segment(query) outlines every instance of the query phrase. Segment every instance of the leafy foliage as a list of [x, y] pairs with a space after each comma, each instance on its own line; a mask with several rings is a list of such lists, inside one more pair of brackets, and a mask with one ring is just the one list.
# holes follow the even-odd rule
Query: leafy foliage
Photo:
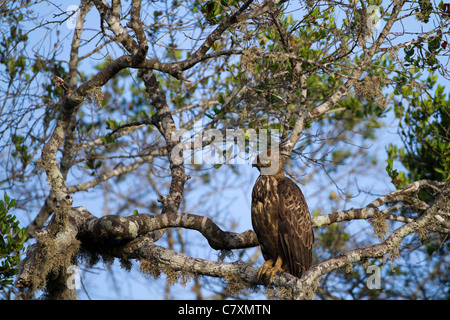
[[[395, 114], [399, 122], [399, 133], [404, 146], [398, 146], [390, 143], [387, 149], [388, 157], [387, 172], [391, 178], [394, 185], [399, 188], [413, 181], [424, 179], [440, 181], [450, 181], [450, 93], [446, 94], [444, 86], [437, 84], [438, 76], [431, 74], [424, 84], [426, 88], [425, 93], [417, 87], [405, 84], [400, 89], [402, 99], [394, 105]], [[421, 250], [426, 257], [444, 257], [450, 247], [450, 239], [442, 235], [429, 238], [423, 242], [424, 246]], [[434, 197], [428, 192], [421, 192], [417, 196], [422, 200], [428, 202]], [[398, 168], [394, 170], [394, 160], [398, 160], [405, 170]], [[438, 281], [444, 282], [448, 281], [445, 277], [441, 278], [441, 274], [437, 273]], [[433, 96], [427, 92], [435, 88]]]
[[[416, 180], [423, 179], [446, 181], [450, 180], [450, 94], [445, 94], [445, 88], [441, 85], [436, 85], [437, 77], [431, 74], [426, 81], [427, 89], [436, 87], [433, 97], [427, 93], [421, 94], [420, 88], [413, 88], [406, 84], [401, 89], [402, 100], [394, 106], [396, 117], [400, 120], [399, 133], [403, 142], [403, 147], [398, 147], [390, 144], [388, 148], [389, 160], [387, 170], [395, 185], [399, 187]], [[408, 172], [400, 172], [393, 168], [393, 159], [398, 159]]]
[[1, 233], [0, 244], [0, 290], [5, 286], [13, 284], [13, 278], [18, 272], [18, 265], [20, 261], [20, 255], [19, 255], [24, 248], [24, 243], [26, 239], [26, 235], [25, 228], [20, 228], [16, 217], [9, 212], [15, 205], [15, 199], [10, 199], [5, 191], [4, 196], [4, 200], [0, 200], [0, 229]]
[[[243, 12], [243, 16], [256, 15], [228, 25], [212, 43], [206, 43], [245, 2], [235, 0], [142, 1], [142, 23], [149, 48], [145, 62], [182, 66], [206, 44], [208, 49], [177, 77], [156, 67], [154, 71], [178, 129], [197, 132], [207, 129], [277, 129], [287, 136], [294, 128], [298, 117], [330, 102], [330, 108], [304, 123], [286, 170], [308, 193], [308, 203], [315, 216], [342, 210], [350, 205], [353, 198], [371, 193], [360, 186], [367, 171], [376, 170], [376, 181], [380, 181], [379, 157], [371, 145], [385, 145], [380, 136], [388, 116], [396, 115], [403, 146], [389, 144], [386, 171], [397, 188], [418, 179], [449, 180], [449, 98], [444, 87], [437, 85], [437, 74], [449, 77], [442, 57], [448, 56], [448, 21], [450, 5], [428, 1], [405, 2], [393, 29], [371, 56], [371, 49], [383, 29], [371, 28], [369, 8], [388, 22], [398, 1], [387, 3], [380, 0], [352, 1], [278, 1], [264, 7], [269, 1], [255, 1]], [[8, 185], [20, 201], [27, 199], [27, 210], [21, 209], [42, 228], [52, 212], [51, 197], [40, 157], [59, 116], [66, 92], [52, 85], [48, 77], [55, 75], [77, 86], [95, 77], [127, 51], [106, 20], [100, 21], [99, 2], [82, 1], [80, 5], [92, 5], [78, 44], [65, 23], [68, 16], [64, 6], [47, 1], [27, 2], [26, 7], [18, 2], [8, 1], [0, 5], [0, 82], [0, 135], [1, 167], [8, 176], [1, 182]], [[93, 197], [96, 206], [103, 206], [103, 215], [125, 215], [160, 212], [162, 199], [171, 191], [171, 169], [167, 164], [166, 142], [154, 124], [147, 122], [157, 111], [150, 102], [135, 68], [121, 70], [105, 84], [92, 90], [74, 114], [56, 157], [75, 205], [91, 206], [84, 196]], [[249, 167], [202, 163], [184, 167], [190, 178], [186, 183], [180, 212], [209, 216], [227, 230], [239, 230], [238, 222], [249, 221], [249, 211], [231, 206], [238, 202], [225, 191], [251, 186]], [[389, 233], [388, 220], [369, 222], [354, 233], [354, 221], [335, 223], [316, 231], [315, 260], [319, 262], [379, 240], [373, 234]], [[381, 298], [403, 296], [392, 284], [379, 292], [365, 288], [365, 266], [356, 265], [324, 277], [319, 298]], [[184, 231], [168, 229], [157, 243], [190, 256], [196, 256], [204, 240]], [[437, 264], [444, 261], [446, 252], [441, 239], [424, 240], [416, 237], [409, 244]], [[129, 1], [106, 1], [112, 6], [121, 6], [113, 13], [133, 40], [137, 34], [128, 21], [132, 13]], [[406, 285], [412, 278], [410, 271], [417, 268], [406, 260], [383, 275], [384, 284], [401, 275]], [[219, 292], [221, 285], [206, 277], [195, 279], [196, 296], [202, 299], [202, 291]], [[4, 227], [11, 239], [20, 239], [16, 217], [7, 214]], [[259, 266], [262, 259], [251, 248], [242, 250], [237, 257]], [[22, 248], [18, 244], [4, 240], [5, 244], [18, 246], [8, 249], [14, 259]], [[2, 213], [14, 207], [5, 194]], [[393, 212], [397, 213], [416, 218], [418, 212]], [[420, 199], [429, 203], [433, 196], [420, 194]], [[341, 91], [346, 92], [335, 101], [330, 99]], [[424, 269], [417, 280], [429, 278]], [[47, 218], [36, 217], [38, 212], [48, 214]], [[428, 69], [436, 74], [426, 78]], [[416, 30], [409, 29], [412, 20]], [[430, 278], [442, 280], [432, 273]]]

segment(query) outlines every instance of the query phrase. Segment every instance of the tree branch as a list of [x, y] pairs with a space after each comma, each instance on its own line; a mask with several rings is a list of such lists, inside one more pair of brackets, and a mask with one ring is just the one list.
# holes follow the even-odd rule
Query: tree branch
[[[42, 284], [42, 277], [36, 278], [37, 270], [42, 267], [36, 255], [47, 253], [47, 259], [59, 257], [70, 248], [78, 248], [77, 239], [81, 239], [81, 245], [86, 242], [119, 258], [147, 260], [155, 262], [159, 268], [163, 265], [175, 271], [233, 279], [248, 286], [258, 285], [256, 277], [257, 269], [242, 262], [231, 263], [215, 262], [191, 257], [154, 245], [154, 240], [147, 236], [150, 232], [170, 227], [178, 227], [197, 230], [207, 239], [210, 246], [215, 249], [231, 249], [253, 247], [259, 245], [255, 233], [250, 230], [240, 233], [227, 232], [220, 229], [210, 218], [185, 213], [169, 213], [158, 215], [138, 214], [127, 217], [117, 216], [105, 216], [98, 218], [82, 207], [71, 208], [69, 215], [70, 224], [65, 231], [60, 231], [55, 235], [57, 249], [42, 251], [42, 247], [48, 246], [48, 240], [42, 241], [48, 233], [47, 230], [40, 234], [40, 241], [30, 249], [22, 265], [17, 283], [18, 287], [37, 287]], [[408, 222], [393, 232], [381, 243], [352, 250], [344, 254], [320, 263], [312, 267], [299, 279], [285, 273], [275, 275], [273, 285], [290, 289], [295, 299], [305, 299], [311, 296], [318, 277], [332, 271], [369, 258], [379, 258], [396, 250], [404, 237], [423, 228], [428, 228], [435, 224], [435, 216], [450, 215], [450, 184], [421, 180], [377, 199], [363, 209], [353, 209], [314, 218], [314, 227], [339, 221], [373, 217], [377, 211], [374, 206], [404, 200], [404, 194], [418, 191], [423, 186], [441, 187], [441, 191], [431, 206], [416, 220], [395, 218], [395, 220]], [[53, 218], [48, 228], [55, 223]], [[47, 270], [43, 277], [51, 271]]]
[[397, 18], [398, 14], [400, 13], [403, 6], [406, 1], [402, 0], [403, 1], [397, 1], [389, 18], [385, 26], [376, 40], [365, 54], [360, 64], [358, 65], [353, 73], [351, 78], [340, 88], [326, 101], [320, 105], [316, 107], [311, 110], [306, 118], [306, 121], [316, 118], [325, 113], [333, 107], [342, 97], [346, 95], [363, 73], [375, 54], [377, 53]]
[[[380, 258], [388, 254], [395, 254], [399, 247], [404, 237], [417, 231], [421, 228], [427, 228], [434, 223], [434, 217], [440, 212], [450, 213], [450, 184], [443, 185], [442, 191], [435, 200], [432, 206], [421, 216], [415, 220], [408, 223], [400, 227], [394, 231], [381, 243], [352, 250], [335, 258], [330, 259], [312, 267], [303, 275], [297, 286], [298, 292], [305, 292], [305, 289], [309, 287], [322, 275], [356, 262], [362, 261], [369, 258]], [[303, 298], [302, 293], [298, 297]]]

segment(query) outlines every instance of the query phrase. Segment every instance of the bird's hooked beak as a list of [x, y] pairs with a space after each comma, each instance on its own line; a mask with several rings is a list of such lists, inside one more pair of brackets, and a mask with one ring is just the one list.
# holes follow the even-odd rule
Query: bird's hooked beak
[[260, 169], [260, 165], [259, 160], [257, 157], [252, 163], [252, 168], [257, 168], [258, 170]]

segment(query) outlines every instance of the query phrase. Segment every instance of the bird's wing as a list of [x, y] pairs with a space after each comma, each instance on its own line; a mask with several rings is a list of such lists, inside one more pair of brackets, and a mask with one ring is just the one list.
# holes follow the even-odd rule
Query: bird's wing
[[278, 214], [273, 205], [274, 199], [267, 199], [270, 195], [267, 191], [266, 183], [270, 183], [267, 177], [264, 177], [256, 181], [252, 194], [252, 204], [251, 208], [253, 228], [257, 236], [261, 249], [261, 251], [265, 260], [273, 259], [276, 260], [277, 256], [277, 250], [278, 234], [277, 230]]
[[288, 266], [291, 274], [299, 277], [306, 270], [312, 265], [312, 246], [314, 238], [309, 210], [303, 195], [299, 187], [290, 179], [286, 177], [278, 182], [279, 205], [279, 220], [278, 225], [279, 243], [279, 247], [283, 253], [285, 262]]

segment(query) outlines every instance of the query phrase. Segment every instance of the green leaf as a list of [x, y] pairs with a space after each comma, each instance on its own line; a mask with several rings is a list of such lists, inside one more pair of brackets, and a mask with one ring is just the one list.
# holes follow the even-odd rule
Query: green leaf
[[294, 20], [292, 14], [289, 14], [286, 18], [285, 22], [287, 23], [285, 24], [291, 24]]

